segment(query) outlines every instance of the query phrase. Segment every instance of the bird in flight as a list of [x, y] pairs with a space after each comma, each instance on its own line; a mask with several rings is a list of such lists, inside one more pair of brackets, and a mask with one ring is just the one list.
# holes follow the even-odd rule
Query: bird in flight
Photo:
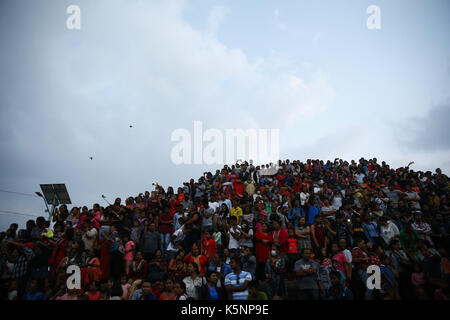
[[131, 125], [128, 127], [133, 128], [133, 126]]
[[93, 157], [91, 155], [90, 160], [93, 160]]

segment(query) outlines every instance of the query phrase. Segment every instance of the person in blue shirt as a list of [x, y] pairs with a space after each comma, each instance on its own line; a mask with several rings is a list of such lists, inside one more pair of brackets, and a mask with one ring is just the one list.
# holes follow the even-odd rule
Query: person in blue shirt
[[392, 261], [390, 256], [383, 253], [380, 257], [381, 265], [380, 263], [381, 283], [381, 287], [384, 293], [383, 300], [400, 300], [400, 296], [398, 288], [398, 283], [393, 272], [390, 267], [391, 261]]
[[305, 213], [302, 208], [301, 208], [298, 200], [297, 200], [294, 202], [294, 206], [289, 210], [288, 215], [288, 220], [292, 222], [293, 222], [295, 228], [298, 227], [298, 224], [301, 217], [305, 217]]
[[24, 300], [47, 300], [47, 298], [43, 291], [44, 281], [44, 279], [40, 279], [36, 280], [36, 279], [31, 281], [29, 290], [26, 291], [24, 298]]
[[241, 270], [241, 262], [239, 258], [233, 257], [230, 262], [230, 265], [234, 271], [225, 277], [225, 285], [228, 292], [228, 298], [231, 300], [246, 300], [248, 295], [248, 285], [252, 278], [251, 273]]
[[199, 298], [199, 300], [224, 300], [226, 294], [223, 286], [217, 286], [217, 282], [218, 278], [217, 276], [217, 272], [208, 269], [206, 273], [206, 277], [207, 283], [203, 285], [200, 289]]
[[310, 225], [314, 224], [315, 219], [315, 215], [316, 216], [321, 213], [321, 209], [320, 207], [316, 205], [316, 201], [315, 199], [310, 197], [306, 200], [308, 208], [307, 210], [308, 218], [308, 225]]
[[216, 252], [212, 260], [210, 260], [210, 264], [209, 265], [208, 270], [217, 272], [218, 282], [217, 284], [220, 286], [224, 283], [225, 277], [228, 274], [232, 272], [231, 266], [230, 265], [225, 263], [224, 260], [223, 256], [220, 252]]
[[227, 274], [232, 272], [232, 270], [229, 264], [226, 264], [223, 260], [223, 256], [220, 252], [216, 252], [214, 255], [213, 260], [211, 260], [208, 269], [212, 271], [216, 271], [220, 273], [224, 276], [228, 275]]
[[350, 289], [342, 283], [342, 274], [336, 271], [331, 271], [330, 274], [330, 279], [331, 285], [328, 289], [327, 287], [324, 297], [325, 300], [353, 300], [353, 295]]
[[363, 216], [363, 221], [362, 225], [363, 227], [364, 233], [368, 241], [373, 245], [377, 244], [384, 248], [385, 246], [384, 240], [382, 238], [379, 234], [378, 230], [378, 226], [376, 222], [372, 220], [371, 219], [370, 215], [365, 214], [367, 215]]
[[144, 280], [141, 285], [141, 289], [139, 289], [134, 292], [131, 300], [158, 300], [158, 298], [152, 292], [152, 286], [150, 281], [146, 280]]

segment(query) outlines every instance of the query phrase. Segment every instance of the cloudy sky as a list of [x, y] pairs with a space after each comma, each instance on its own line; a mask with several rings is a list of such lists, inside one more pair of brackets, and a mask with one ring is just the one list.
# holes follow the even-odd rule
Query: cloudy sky
[[[450, 167], [450, 40], [450, 2], [446, 0], [319, 0], [278, 1], [184, 0], [35, 0], [1, 0], [0, 5], [0, 143], [1, 169], [0, 190], [33, 194], [41, 183], [65, 183], [74, 205], [105, 204], [100, 196], [105, 193], [111, 202], [117, 196], [124, 197], [152, 189], [151, 182], [175, 186], [217, 166], [195, 165], [174, 165], [171, 160], [171, 150], [177, 144], [170, 139], [174, 130], [184, 128], [192, 132], [195, 119], [202, 121], [204, 129], [280, 129], [280, 158], [285, 159], [353, 159], [378, 157], [397, 168], [415, 160], [414, 170], [433, 170], [439, 167], [448, 175]], [[37, 197], [0, 192], [0, 230], [4, 230], [13, 222], [19, 222], [21, 229], [26, 220], [44, 214], [44, 202]], [[81, 30], [69, 30], [66, 25], [68, 5], [77, 4], [81, 10]], [[379, 5], [381, 12], [381, 30], [369, 30], [366, 25], [368, 5]]]

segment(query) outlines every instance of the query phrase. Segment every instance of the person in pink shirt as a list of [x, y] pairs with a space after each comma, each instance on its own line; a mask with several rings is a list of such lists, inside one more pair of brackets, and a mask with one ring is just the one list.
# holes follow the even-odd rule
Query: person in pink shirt
[[123, 294], [122, 295], [121, 299], [124, 300], [128, 300], [129, 291], [131, 286], [132, 285], [128, 282], [128, 278], [126, 275], [122, 275], [121, 278], [121, 285]]
[[135, 248], [135, 243], [131, 240], [130, 239], [128, 234], [127, 234], [123, 236], [123, 242], [125, 243], [124, 252], [124, 257], [123, 257], [125, 264], [125, 271], [126, 275], [129, 275], [130, 267], [133, 260], [133, 251]]
[[421, 264], [416, 263], [413, 267], [413, 271], [411, 275], [411, 280], [413, 285], [416, 287], [426, 284], [425, 275], [420, 265]]
[[333, 255], [332, 259], [333, 261], [337, 261], [338, 265], [338, 269], [342, 272], [345, 277], [347, 277], [346, 269], [346, 265], [348, 262], [346, 257], [344, 253], [340, 252], [340, 250], [339, 246], [337, 242], [334, 242], [332, 245], [332, 249]]
[[60, 296], [57, 296], [55, 300], [78, 300], [78, 290], [74, 289], [70, 290], [66, 290], [68, 291], [64, 294]]

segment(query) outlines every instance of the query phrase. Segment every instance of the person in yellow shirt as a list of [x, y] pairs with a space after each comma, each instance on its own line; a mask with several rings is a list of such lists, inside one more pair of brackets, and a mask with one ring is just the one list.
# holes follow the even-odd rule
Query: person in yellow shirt
[[235, 199], [232, 203], [233, 206], [230, 210], [230, 216], [236, 216], [237, 220], [237, 224], [240, 225], [241, 225], [243, 215], [243, 211], [242, 210], [238, 205], [237, 201]]

